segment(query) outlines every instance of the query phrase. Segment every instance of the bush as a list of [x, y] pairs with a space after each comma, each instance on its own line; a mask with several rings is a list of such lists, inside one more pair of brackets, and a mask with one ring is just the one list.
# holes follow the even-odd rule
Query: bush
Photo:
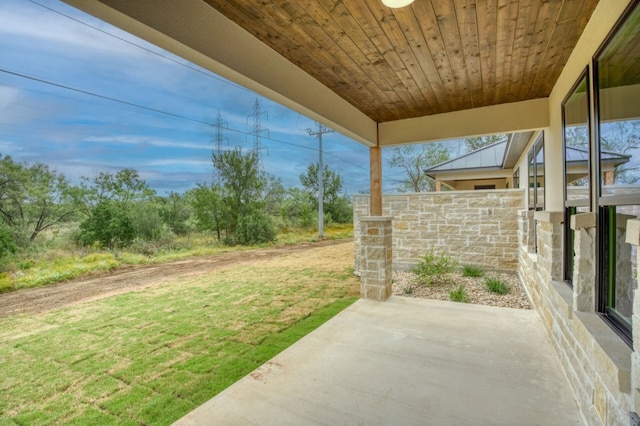
[[133, 242], [135, 233], [133, 226], [123, 207], [114, 202], [105, 201], [107, 202], [100, 202], [94, 209], [88, 219], [81, 223], [80, 228], [79, 237], [83, 245], [89, 246], [97, 244], [100, 246], [113, 249], [129, 245]]
[[468, 265], [464, 265], [463, 268], [462, 275], [465, 277], [481, 277], [484, 275], [484, 271], [480, 268], [474, 266]]
[[428, 285], [440, 284], [444, 284], [448, 282], [448, 275], [452, 273], [457, 266], [457, 262], [451, 259], [448, 254], [444, 253], [437, 255], [433, 249], [429, 249], [426, 253], [420, 260], [417, 266], [413, 269], [413, 273], [417, 275], [418, 279], [422, 282]]
[[258, 211], [255, 211], [251, 213], [240, 217], [238, 223], [234, 240], [235, 243], [243, 245], [250, 245], [273, 242], [276, 238], [277, 232], [270, 216], [268, 216]]
[[470, 298], [468, 294], [464, 285], [460, 285], [457, 289], [452, 291], [449, 293], [450, 299], [451, 301], [464, 303], [468, 303], [470, 302]]
[[490, 292], [502, 295], [508, 294], [510, 292], [510, 288], [509, 284], [497, 278], [487, 278], [485, 281], [485, 285]]

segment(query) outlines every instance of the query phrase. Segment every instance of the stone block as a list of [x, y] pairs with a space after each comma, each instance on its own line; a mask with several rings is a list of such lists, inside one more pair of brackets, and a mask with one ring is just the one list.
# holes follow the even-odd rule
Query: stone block
[[369, 226], [371, 227], [367, 227], [366, 232], [366, 234], [371, 236], [375, 236], [379, 235], [380, 231], [378, 228]]
[[626, 242], [636, 246], [640, 246], [640, 220], [636, 219], [630, 219], [627, 221], [626, 236]]
[[596, 224], [595, 223], [595, 213], [578, 213], [580, 214], [575, 214], [571, 216], [571, 221], [570, 225], [571, 229], [576, 230], [581, 229], [594, 228]]
[[593, 401], [593, 405], [598, 416], [603, 424], [607, 424], [607, 397], [606, 390], [597, 376], [594, 382]]
[[564, 220], [564, 216], [563, 212], [545, 211], [536, 211], [534, 214], [534, 219], [539, 222], [544, 223], [562, 223]]

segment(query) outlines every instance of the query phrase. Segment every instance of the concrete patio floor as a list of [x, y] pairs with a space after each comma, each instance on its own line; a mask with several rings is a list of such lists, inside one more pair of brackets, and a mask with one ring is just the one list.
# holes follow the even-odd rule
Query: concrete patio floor
[[385, 302], [360, 300], [255, 371], [178, 421], [177, 425], [533, 425], [571, 425], [584, 424], [568, 382], [535, 311], [510, 309], [439, 301], [394, 297]]

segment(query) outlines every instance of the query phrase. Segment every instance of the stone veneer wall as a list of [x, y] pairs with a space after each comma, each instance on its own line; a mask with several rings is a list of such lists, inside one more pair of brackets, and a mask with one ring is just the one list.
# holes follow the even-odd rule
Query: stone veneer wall
[[[518, 231], [517, 212], [524, 207], [524, 190], [520, 189], [473, 191], [460, 191], [383, 195], [383, 216], [393, 217], [393, 268], [399, 270], [412, 268], [430, 247], [439, 252], [445, 252], [460, 263], [498, 270], [516, 270], [518, 262]], [[369, 215], [369, 196], [354, 196], [355, 270], [360, 271], [361, 248], [360, 219]]]
[[[562, 252], [563, 214], [559, 212], [537, 212], [521, 211], [519, 215], [519, 227], [521, 238], [518, 273], [532, 303], [542, 319], [551, 342], [566, 373], [581, 411], [588, 425], [629, 425], [629, 412], [633, 410], [631, 390], [632, 351], [595, 312], [594, 300], [595, 282], [595, 221], [592, 213], [576, 215], [572, 219], [572, 227], [576, 233], [573, 289], [562, 281]], [[532, 243], [526, 239], [534, 225], [537, 229], [537, 252], [532, 251]]]

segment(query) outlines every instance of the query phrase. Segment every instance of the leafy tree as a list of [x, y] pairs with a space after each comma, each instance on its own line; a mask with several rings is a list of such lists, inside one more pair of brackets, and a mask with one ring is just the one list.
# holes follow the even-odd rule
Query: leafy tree
[[239, 147], [229, 151], [217, 151], [212, 154], [212, 161], [222, 186], [222, 201], [224, 206], [227, 243], [251, 244], [271, 241], [275, 239], [276, 233], [271, 217], [264, 212], [265, 204], [264, 192], [268, 185], [269, 180], [265, 173], [260, 172], [258, 152], [250, 151], [245, 154]]
[[216, 232], [218, 241], [221, 241], [221, 234], [224, 229], [225, 220], [228, 216], [228, 212], [223, 202], [223, 196], [222, 187], [217, 185], [207, 186], [203, 184], [198, 184], [196, 188], [189, 190], [186, 195], [192, 208], [193, 208], [197, 229], [204, 231], [212, 231]]
[[266, 184], [262, 194], [262, 199], [264, 200], [265, 206], [264, 210], [271, 216], [277, 216], [280, 212], [280, 207], [286, 196], [286, 190], [283, 185], [281, 179], [275, 176], [266, 174]]
[[[92, 244], [96, 241], [110, 248], [129, 244], [136, 236], [146, 241], [157, 240], [168, 232], [160, 214], [161, 207], [155, 193], [134, 169], [125, 168], [115, 173], [103, 172], [99, 173], [92, 178], [83, 177], [80, 196], [83, 200], [84, 212], [88, 217], [80, 226], [84, 225], [81, 241]], [[110, 221], [105, 232], [100, 232], [96, 227], [100, 225], [94, 222], [99, 218], [104, 218]], [[100, 206], [100, 211], [95, 210]]]
[[82, 177], [83, 182], [81, 186], [84, 191], [85, 212], [88, 214], [97, 204], [103, 201], [114, 201], [126, 206], [130, 206], [136, 202], [152, 200], [155, 196], [155, 191], [149, 187], [147, 183], [141, 179], [137, 171], [133, 169], [125, 168], [113, 174], [108, 172], [101, 172], [97, 174], [92, 178]]
[[[343, 193], [343, 185], [341, 176], [332, 170], [327, 165], [323, 165], [323, 212], [328, 215], [329, 221], [334, 221], [338, 223], [346, 223], [352, 221], [352, 211], [349, 199]], [[314, 163], [309, 165], [306, 173], [299, 176], [301, 183], [307, 192], [310, 194], [313, 201], [313, 207], [317, 212], [318, 206], [319, 183], [318, 176], [319, 163]]]
[[418, 145], [410, 145], [394, 148], [392, 157], [390, 163], [391, 166], [400, 168], [405, 171], [406, 176], [402, 183], [401, 191], [424, 192], [435, 190], [435, 181], [426, 175], [424, 170], [432, 166], [448, 160], [450, 155], [448, 148], [443, 143], [429, 143]]
[[[638, 172], [640, 165], [635, 155], [636, 151], [640, 146], [640, 120], [634, 120], [632, 121], [617, 121], [604, 123], [601, 129], [601, 147], [603, 151], [632, 156], [631, 160], [627, 163], [621, 165], [616, 168], [616, 183], [634, 184], [640, 180], [640, 176]], [[566, 131], [566, 145], [586, 150], [590, 149], [589, 148], [588, 128], [584, 125], [568, 127]], [[579, 180], [582, 185], [586, 184], [586, 179]]]
[[588, 150], [589, 145], [588, 130], [587, 126], [574, 126], [566, 128], [566, 136], [565, 141], [568, 146]]
[[79, 207], [74, 189], [63, 175], [58, 173], [42, 163], [36, 163], [32, 165], [16, 163], [8, 156], [0, 157], [0, 217], [5, 224], [13, 229], [14, 233], [34, 241], [41, 232], [53, 226], [70, 219], [78, 211]]
[[156, 241], [171, 234], [171, 231], [168, 226], [164, 221], [161, 214], [162, 210], [162, 206], [160, 200], [142, 201], [134, 203], [127, 209], [127, 214], [134, 230], [135, 237], [146, 241]]
[[311, 193], [300, 188], [289, 188], [280, 206], [280, 214], [284, 221], [289, 224], [295, 226], [300, 226], [306, 228], [312, 227], [317, 220], [317, 215], [314, 209], [316, 201]]
[[632, 121], [618, 121], [606, 123], [602, 126], [601, 133], [601, 150], [626, 155], [631, 155], [630, 161], [617, 167], [615, 173], [615, 179], [616, 183], [631, 184], [636, 184], [640, 179], [640, 174], [637, 173], [640, 168], [638, 160], [637, 150], [640, 146], [640, 120]]
[[191, 206], [190, 206], [186, 195], [182, 195], [171, 191], [167, 196], [160, 198], [161, 207], [160, 214], [163, 220], [171, 230], [171, 231], [177, 235], [183, 235], [187, 234], [190, 228], [189, 221], [191, 214]]
[[503, 134], [494, 134], [490, 135], [475, 137], [471, 137], [465, 138], [465, 143], [468, 152], [474, 151], [483, 147], [497, 142], [502, 141], [507, 139], [507, 135]]
[[133, 242], [135, 235], [134, 227], [123, 205], [112, 200], [99, 201], [88, 218], [80, 224], [80, 238], [82, 243], [86, 245], [98, 244], [111, 250], [129, 245]]
[[3, 226], [0, 226], [0, 260], [8, 254], [10, 253], [14, 253], [18, 250], [14, 242], [13, 237], [11, 230]]

